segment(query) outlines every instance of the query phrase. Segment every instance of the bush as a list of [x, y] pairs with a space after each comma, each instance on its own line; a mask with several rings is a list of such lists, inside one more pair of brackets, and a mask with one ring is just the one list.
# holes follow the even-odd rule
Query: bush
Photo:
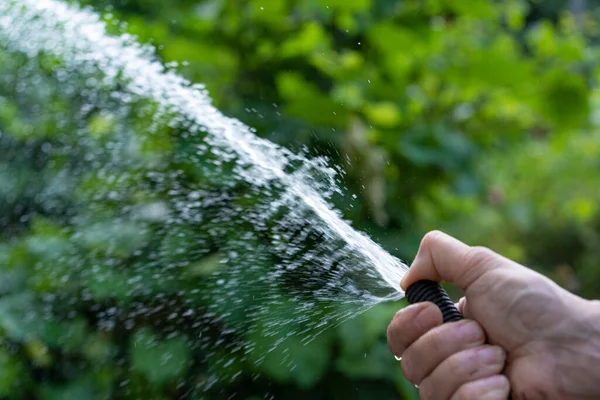
[[[285, 398], [417, 398], [385, 344], [385, 327], [400, 304], [382, 303], [365, 312], [342, 290], [339, 302], [311, 302], [311, 296], [327, 278], [322, 265], [333, 253], [349, 265], [358, 260], [336, 241], [322, 236], [314, 216], [299, 213], [301, 222], [284, 219], [296, 209], [271, 218], [266, 207], [285, 191], [274, 179], [260, 188], [247, 182], [221, 148], [206, 143], [206, 132], [189, 133], [190, 121], [172, 118], [155, 103], [129, 94], [120, 78], [105, 80], [102, 71], [69, 69], [60, 55], [48, 51], [27, 57], [2, 42], [0, 53], [0, 398], [228, 398], [233, 395], [260, 398], [266, 393]], [[114, 35], [124, 30], [159, 46], [157, 54], [165, 63], [180, 62], [176, 70], [191, 81], [205, 83], [217, 108], [255, 128], [257, 134], [285, 147], [323, 157], [344, 169], [344, 193], [329, 198], [358, 229], [366, 231], [396, 257], [410, 259], [424, 231], [441, 227], [470, 243], [484, 244], [544, 272], [572, 290], [590, 297], [599, 295], [595, 284], [598, 212], [596, 191], [597, 127], [589, 122], [596, 108], [594, 31], [580, 29], [572, 15], [563, 12], [544, 19], [526, 1], [485, 2], [355, 0], [351, 1], [170, 1], [82, 1], [101, 11]], [[297, 236], [275, 240], [298, 257], [306, 271], [279, 272], [292, 266], [289, 259], [271, 248], [275, 236], [294, 228]], [[322, 321], [335, 326], [350, 316], [355, 317], [314, 337]]]

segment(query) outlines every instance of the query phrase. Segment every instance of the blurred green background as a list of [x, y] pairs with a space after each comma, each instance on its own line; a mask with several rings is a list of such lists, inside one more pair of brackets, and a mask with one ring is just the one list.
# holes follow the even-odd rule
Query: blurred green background
[[[600, 298], [600, 98], [597, 86], [599, 67], [600, 1], [354, 0], [80, 0], [106, 17], [127, 23], [118, 27], [155, 46], [163, 62], [179, 62], [178, 72], [192, 81], [204, 83], [219, 110], [257, 129], [257, 134], [296, 151], [305, 148], [313, 155], [324, 155], [347, 171], [348, 201], [337, 200], [346, 218], [397, 257], [411, 261], [425, 232], [439, 228], [472, 245], [483, 245], [543, 273], [571, 291], [587, 298]], [[63, 320], [29, 318], [35, 305], [26, 293], [67, 293], [76, 286], [60, 280], [60, 270], [83, 260], [91, 265], [98, 252], [108, 251], [122, 265], [145, 262], [136, 251], [150, 234], [133, 224], [108, 224], [111, 206], [86, 195], [86, 188], [104, 184], [120, 190], [136, 177], [134, 172], [119, 182], [87, 181], [54, 197], [52, 209], [37, 209], [36, 196], [56, 176], [49, 173], [48, 160], [40, 151], [56, 128], [17, 100], [18, 80], [0, 80], [0, 156], [0, 383], [1, 399], [168, 399], [185, 398], [191, 383], [204, 378], [203, 369], [191, 361], [207, 357], [178, 337], [168, 337], [158, 327], [106, 332], [97, 328], [86, 304], [66, 304], [64, 313], [77, 315]], [[417, 399], [417, 391], [401, 377], [400, 366], [387, 351], [385, 329], [399, 304], [384, 304], [326, 333], [325, 337], [305, 347], [292, 343], [289, 349], [298, 366], [291, 371], [280, 366], [277, 352], [259, 368], [260, 376], [253, 380], [254, 367], [242, 365], [249, 378], [235, 383], [217, 382], [212, 390], [191, 398], [261, 398], [264, 391], [285, 399]], [[105, 307], [127, 300], [122, 287], [127, 275], [102, 269], [103, 280], [90, 275], [82, 285]], [[98, 223], [83, 233], [85, 255], [73, 253], [59, 217], [75, 206], [93, 211]], [[165, 152], [184, 152], [179, 145], [168, 146], [167, 134], [155, 136], [143, 153], [153, 159]], [[21, 61], [0, 50], [0, 76], [18, 76]], [[87, 128], [99, 147], [108, 122], [97, 116], [89, 119]], [[67, 114], [72, 99], [45, 98], [47, 108]], [[161, 247], [181, 232], [161, 232]], [[193, 254], [205, 270], [211, 254]], [[348, 207], [353, 192], [358, 206]], [[119, 246], [107, 245], [116, 235]]]

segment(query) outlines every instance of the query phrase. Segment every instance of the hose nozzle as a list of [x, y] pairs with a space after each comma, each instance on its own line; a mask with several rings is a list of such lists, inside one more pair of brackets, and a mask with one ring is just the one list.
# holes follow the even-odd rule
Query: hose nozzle
[[442, 312], [444, 323], [462, 320], [464, 318], [441, 285], [435, 281], [425, 280], [414, 282], [406, 291], [406, 297], [409, 303], [412, 304], [429, 301], [434, 303]]

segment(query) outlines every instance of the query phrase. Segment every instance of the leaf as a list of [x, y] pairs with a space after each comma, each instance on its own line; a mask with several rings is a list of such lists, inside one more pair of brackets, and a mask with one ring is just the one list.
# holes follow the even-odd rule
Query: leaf
[[294, 57], [303, 55], [304, 56], [311, 54], [312, 52], [321, 51], [329, 47], [329, 40], [322, 26], [314, 20], [306, 23], [300, 31], [290, 39], [283, 43], [280, 50], [282, 58]]
[[26, 353], [33, 364], [42, 368], [49, 368], [53, 362], [53, 358], [49, 351], [48, 347], [43, 343], [37, 340], [30, 340], [23, 344], [26, 351]]
[[223, 267], [222, 260], [224, 256], [216, 252], [215, 254], [205, 257], [198, 261], [190, 265], [187, 269], [192, 276], [209, 276]]
[[388, 325], [397, 310], [393, 306], [385, 305], [381, 305], [373, 308], [358, 316], [347, 321], [340, 325], [337, 329], [340, 338], [342, 354], [353, 356], [363, 356], [365, 352], [370, 351], [384, 335], [383, 327]]
[[[21, 269], [16, 269], [8, 270], [0, 268], [0, 297], [10, 293], [17, 293], [23, 291], [26, 286], [27, 282], [28, 275], [26, 271]], [[1, 257], [3, 257], [0, 255], [0, 263], [2, 263]], [[0, 253], [3, 251], [0, 248]]]
[[106, 136], [112, 133], [116, 127], [116, 122], [115, 117], [109, 114], [103, 113], [97, 113], [91, 117], [88, 124], [88, 128], [90, 132], [90, 136], [96, 139], [101, 139]]
[[17, 394], [23, 389], [22, 383], [27, 373], [24, 369], [23, 365], [13, 356], [12, 356], [0, 346], [0, 397], [7, 398], [12, 398], [12, 396], [19, 398]]
[[39, 259], [51, 261], [57, 259], [62, 255], [68, 254], [72, 250], [73, 246], [68, 240], [55, 236], [31, 236], [26, 241], [28, 251]]
[[287, 102], [285, 106], [286, 112], [290, 115], [304, 120], [312, 124], [343, 127], [348, 115], [347, 109], [343, 105], [335, 103], [329, 95], [322, 92], [313, 84], [306, 81], [299, 73], [283, 72], [277, 76], [276, 80], [277, 88], [281, 95]]
[[394, 103], [390, 102], [381, 102], [373, 104], [368, 104], [365, 108], [365, 113], [367, 117], [373, 124], [386, 128], [390, 128], [394, 127], [399, 124], [401, 120], [401, 116], [400, 112], [398, 108]]
[[351, 1], [341, 0], [318, 0], [318, 2], [324, 6], [337, 11], [358, 12], [362, 12], [366, 11], [370, 8], [372, 4], [372, 0], [355, 0]]
[[160, 245], [160, 251], [162, 259], [167, 263], [175, 263], [185, 261], [192, 262], [196, 261], [202, 263], [206, 257], [205, 253], [209, 252], [212, 245], [210, 239], [206, 233], [201, 231], [199, 232], [196, 227], [180, 226], [172, 226], [167, 232]]
[[113, 266], [102, 264], [91, 265], [83, 271], [82, 278], [83, 284], [93, 297], [97, 300], [103, 300], [113, 298], [123, 301], [127, 301], [130, 297], [131, 291], [131, 286], [128, 282], [131, 277], [126, 272], [118, 270]]
[[69, 321], [58, 321], [48, 318], [42, 320], [44, 321], [39, 323], [43, 328], [40, 334], [40, 339], [49, 346], [57, 348], [62, 348], [66, 350], [75, 351], [79, 350], [84, 345], [88, 332], [86, 322], [82, 319], [77, 319]]
[[113, 220], [93, 224], [89, 226], [82, 226], [79, 231], [75, 236], [81, 243], [95, 253], [106, 254], [113, 254], [120, 257], [125, 257], [130, 255], [138, 248], [146, 243], [148, 236], [148, 232], [142, 224], [125, 221]]
[[92, 400], [99, 399], [91, 379], [86, 377], [82, 378], [76, 379], [62, 385], [50, 385], [44, 386], [40, 385], [38, 395], [40, 400], [78, 400], [87, 399]]
[[582, 77], [559, 70], [553, 70], [544, 75], [541, 80], [543, 97], [540, 100], [538, 108], [543, 112], [546, 118], [558, 128], [562, 130], [577, 129], [585, 124], [590, 114], [590, 108], [587, 85]]
[[336, 369], [343, 373], [348, 377], [355, 380], [362, 379], [380, 379], [394, 381], [399, 373], [398, 363], [390, 352], [386, 343], [380, 342], [375, 345], [370, 346], [366, 352], [358, 354], [353, 354], [347, 353], [343, 355], [336, 360]]
[[25, 292], [14, 294], [15, 295], [6, 296], [0, 299], [0, 327], [6, 336], [14, 341], [19, 342], [39, 337], [39, 329], [40, 325], [35, 323], [38, 317], [36, 312], [32, 294]]
[[110, 360], [113, 351], [112, 347], [112, 343], [108, 337], [97, 334], [91, 334], [87, 339], [84, 345], [82, 346], [83, 352], [88, 360], [95, 364], [96, 363], [102, 363]]
[[[331, 352], [331, 342], [327, 335], [322, 335], [307, 344], [303, 343], [302, 338], [298, 336], [291, 336], [284, 341], [275, 349], [267, 353], [263, 360], [261, 352], [256, 352], [252, 356], [258, 364], [255, 368], [271, 377], [279, 383], [289, 383], [294, 382], [301, 389], [313, 388], [326, 372], [330, 362]], [[277, 338], [263, 336], [257, 339], [257, 347], [264, 349], [273, 344]]]
[[150, 330], [141, 330], [136, 333], [131, 342], [130, 346], [130, 350], [132, 362], [132, 370], [145, 376], [152, 384], [163, 385], [183, 375], [188, 369], [191, 357], [190, 349], [186, 341], [182, 337], [178, 337], [162, 340], [158, 339]]
[[517, 31], [523, 28], [525, 21], [526, 16], [529, 10], [529, 7], [526, 1], [520, 0], [513, 0], [508, 2], [505, 7], [506, 19], [508, 24], [511, 29]]

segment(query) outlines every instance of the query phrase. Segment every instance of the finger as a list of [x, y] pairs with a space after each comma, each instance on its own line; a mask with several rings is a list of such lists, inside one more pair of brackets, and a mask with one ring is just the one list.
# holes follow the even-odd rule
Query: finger
[[482, 328], [477, 322], [470, 320], [463, 320], [461, 321], [442, 325], [430, 330], [417, 339], [414, 343], [407, 348], [402, 356], [402, 367], [405, 377], [411, 382], [416, 385], [420, 384], [423, 379], [431, 374], [438, 365], [454, 354], [465, 350], [483, 345], [485, 342], [485, 334]]
[[408, 346], [409, 346], [422, 335], [431, 329], [443, 323], [443, 318], [440, 310], [432, 303], [424, 302], [409, 306], [401, 310], [394, 316], [387, 329], [387, 334], [388, 346], [391, 352], [397, 357], [401, 357]]
[[424, 236], [414, 261], [401, 283], [401, 288], [405, 291], [412, 284], [422, 279], [449, 282], [465, 290], [476, 280], [486, 273], [501, 266], [505, 268], [515, 268], [516, 264], [486, 248], [469, 246], [450, 236], [438, 231], [433, 231]]
[[503, 375], [494, 375], [486, 378], [470, 382], [463, 385], [457, 390], [451, 398], [451, 400], [506, 400], [510, 393], [510, 383], [507, 377]]
[[498, 374], [503, 370], [506, 356], [504, 350], [498, 346], [484, 345], [472, 349], [464, 350], [449, 357], [436, 367], [433, 372], [422, 381], [420, 387], [420, 392], [423, 399], [449, 399], [463, 384]]
[[467, 319], [473, 319], [467, 306], [467, 301], [466, 297], [462, 297], [456, 305], [455, 303], [455, 305], [460, 313]]

